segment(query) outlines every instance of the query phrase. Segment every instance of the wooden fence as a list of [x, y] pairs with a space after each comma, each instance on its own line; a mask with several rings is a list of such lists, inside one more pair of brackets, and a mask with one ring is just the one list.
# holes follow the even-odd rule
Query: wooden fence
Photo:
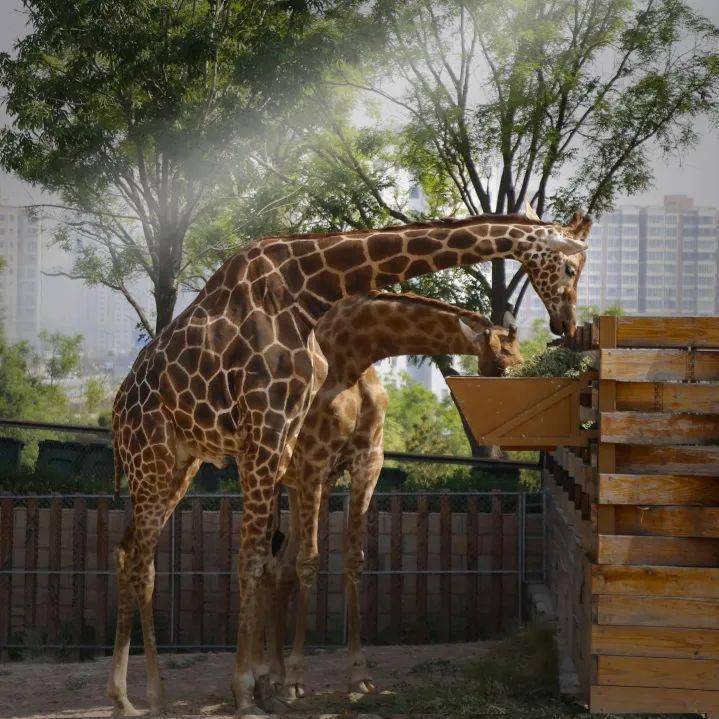
[[599, 352], [599, 374], [593, 386], [591, 406], [584, 408], [584, 418], [599, 421], [599, 437], [584, 448], [561, 447], [551, 454], [546, 469], [548, 580], [558, 609], [561, 642], [577, 668], [581, 695], [593, 712], [650, 713], [704, 713], [719, 717], [719, 318], [602, 317], [579, 334], [577, 348]]
[[[495, 635], [516, 622], [521, 610], [521, 581], [525, 576], [542, 577], [542, 496], [500, 492], [438, 495], [377, 494], [369, 508], [363, 598], [365, 642], [374, 643], [468, 640]], [[108, 650], [114, 637], [115, 589], [112, 550], [122, 534], [129, 508], [116, 508], [109, 497], [82, 496], [58, 497], [0, 497], [0, 649], [5, 657], [30, 649], [55, 648], [76, 652]], [[210, 495], [186, 498], [163, 531], [158, 548], [155, 602], [158, 642], [164, 648], [232, 648], [235, 640], [238, 599], [234, 569], [241, 517], [239, 496]], [[310, 639], [315, 644], [341, 643], [344, 632], [344, 602], [341, 571], [341, 556], [344, 497], [334, 496], [322, 513], [320, 533], [320, 571], [312, 613]]]

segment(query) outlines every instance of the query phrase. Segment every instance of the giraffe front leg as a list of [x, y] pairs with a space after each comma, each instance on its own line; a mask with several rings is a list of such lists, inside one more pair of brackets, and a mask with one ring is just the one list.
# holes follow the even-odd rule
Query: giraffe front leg
[[376, 687], [370, 673], [367, 661], [361, 647], [360, 581], [364, 560], [362, 547], [364, 535], [366, 513], [381, 470], [383, 455], [381, 447], [360, 453], [354, 460], [351, 467], [350, 498], [344, 548], [344, 566], [348, 629], [348, 668], [349, 690], [366, 694], [376, 692]]

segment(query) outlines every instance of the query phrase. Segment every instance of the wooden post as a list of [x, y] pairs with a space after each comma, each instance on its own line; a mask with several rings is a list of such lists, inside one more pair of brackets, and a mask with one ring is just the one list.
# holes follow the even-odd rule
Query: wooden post
[[204, 577], [202, 573], [204, 569], [203, 530], [203, 512], [201, 499], [194, 499], [192, 503], [192, 618], [193, 642], [201, 646], [204, 642]]
[[[440, 499], [440, 571], [445, 572], [451, 571], [451, 505], [449, 496], [443, 495]], [[443, 642], [451, 642], [451, 617], [452, 609], [451, 586], [451, 574], [441, 573], [440, 578], [440, 637]]]
[[[87, 509], [86, 500], [82, 498], [74, 499], [73, 518], [73, 637], [73, 642], [78, 645], [83, 644], [84, 634], [85, 606], [85, 576], [83, 572], [86, 570], [87, 518]], [[82, 650], [78, 649], [75, 653], [79, 660], [82, 654]]]
[[97, 566], [96, 587], [96, 633], [97, 643], [102, 648], [102, 654], [107, 643], [108, 607], [108, 577], [107, 573], [109, 565], [109, 538], [108, 534], [109, 528], [109, 503], [107, 498], [99, 498], [97, 503], [96, 518], [96, 562]]
[[327, 574], [329, 563], [329, 496], [324, 496], [321, 503], [318, 530], [318, 567], [319, 571], [317, 581], [316, 629], [318, 641], [326, 644], [328, 636], [328, 610], [329, 578]]
[[38, 551], [39, 519], [37, 498], [27, 499], [26, 507], [25, 552], [24, 611], [24, 628], [27, 630], [35, 627], [36, 623], [37, 591], [37, 573]]
[[[503, 522], [502, 499], [500, 494], [496, 493], [492, 497], [492, 510], [491, 514], [492, 534], [492, 542], [491, 569], [496, 572], [503, 570]], [[501, 633], [503, 625], [503, 577], [502, 573], [491, 574], [490, 619], [491, 631], [497, 634]]]
[[[612, 412], [616, 410], [616, 382], [612, 380], [600, 380], [598, 401], [600, 416], [600, 437], [601, 435], [601, 417], [603, 412]], [[599, 341], [600, 349], [611, 349], [617, 347], [617, 318], [610, 316], [601, 316], [600, 320]], [[600, 441], [598, 449], [598, 473], [614, 473], [616, 469], [616, 446]], [[597, 512], [597, 534], [615, 534], [615, 508], [610, 505], [598, 505]]]
[[[367, 643], [376, 643], [378, 630], [378, 574], [367, 574], [366, 606], [365, 610]], [[376, 498], [372, 498], [367, 515], [367, 572], [375, 572], [379, 569], [378, 546], [378, 510]]]
[[428, 641], [427, 620], [427, 575], [419, 572], [426, 572], [428, 568], [428, 499], [426, 495], [422, 495], [417, 498], [417, 531], [416, 535], [417, 549], [416, 567], [418, 572], [416, 576], [416, 590], [415, 594], [416, 608], [416, 638], [419, 643]]
[[478, 609], [477, 604], [478, 578], [476, 572], [478, 568], [478, 498], [470, 495], [467, 502], [466, 525], [466, 543], [467, 559], [466, 566], [468, 573], [466, 577], [466, 605], [465, 609], [466, 619], [466, 630], [465, 641], [474, 641], [478, 639]]
[[393, 494], [391, 501], [391, 547], [390, 566], [392, 571], [390, 597], [391, 604], [390, 613], [392, 637], [399, 643], [402, 636], [402, 609], [403, 577], [401, 573], [402, 567], [402, 496]]
[[219, 517], [219, 546], [218, 569], [223, 572], [228, 572], [228, 575], [220, 575], [218, 579], [219, 598], [218, 611], [218, 639], [222, 644], [231, 644], [230, 620], [231, 604], [232, 541], [232, 510], [230, 500], [224, 497], [220, 502]]
[[48, 638], [51, 643], [57, 643], [60, 624], [60, 576], [53, 572], [59, 572], [61, 567], [61, 548], [62, 498], [56, 497], [51, 501], [49, 523], [49, 547], [48, 568], [50, 572], [48, 579]]
[[[12, 499], [1, 499], [0, 504], [0, 568], [4, 573], [0, 577], [0, 642], [5, 646], [9, 645], [12, 631], [11, 619], [12, 607], [12, 577], [10, 573], [12, 569], [14, 510]], [[0, 660], [6, 661], [10, 658], [8, 649], [1, 649], [0, 654]]]

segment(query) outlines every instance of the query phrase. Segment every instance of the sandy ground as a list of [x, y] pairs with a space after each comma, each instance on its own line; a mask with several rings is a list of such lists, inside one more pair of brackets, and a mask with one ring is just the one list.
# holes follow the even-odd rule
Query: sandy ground
[[[85, 663], [31, 662], [15, 662], [0, 664], [0, 718], [44, 719], [77, 717], [81, 719], [112, 717], [111, 705], [104, 694], [110, 663], [108, 657]], [[202, 654], [161, 655], [161, 662], [168, 700], [168, 717], [183, 719], [194, 717], [232, 718], [233, 708], [229, 686], [234, 656], [229, 653]], [[366, 653], [378, 691], [411, 691], [411, 685], [436, 671], [442, 673], [484, 653], [492, 643], [467, 643], [443, 645], [368, 647]], [[340, 649], [317, 652], [308, 658], [307, 685], [312, 695], [295, 702], [285, 718], [328, 715], [346, 718], [355, 716], [347, 691], [346, 654]], [[144, 693], [145, 683], [143, 656], [131, 656], [128, 675], [129, 697], [138, 709], [146, 708]]]

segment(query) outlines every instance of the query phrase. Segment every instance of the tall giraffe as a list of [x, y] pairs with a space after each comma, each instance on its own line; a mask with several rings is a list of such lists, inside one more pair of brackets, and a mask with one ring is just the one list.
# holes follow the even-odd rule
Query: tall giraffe
[[360, 644], [359, 580], [363, 561], [362, 544], [366, 512], [383, 463], [383, 425], [388, 396], [371, 364], [381, 359], [402, 354], [477, 354], [482, 376], [502, 376], [506, 368], [521, 362], [516, 330], [493, 326], [486, 317], [417, 295], [375, 292], [368, 295], [351, 297], [336, 304], [319, 322], [314, 332], [328, 364], [327, 378], [316, 395], [304, 421], [289, 467], [282, 479], [290, 498], [290, 530], [279, 555], [278, 594], [274, 604], [278, 618], [275, 626], [268, 626], [268, 633], [276, 632], [274, 643], [270, 642], [270, 661], [275, 683], [283, 677], [282, 647], [289, 593], [297, 578], [301, 582], [295, 616], [296, 629], [285, 684], [290, 699], [304, 696], [304, 646], [309, 593], [315, 581], [318, 563], [318, 528], [321, 499], [331, 492], [338, 478], [347, 470], [350, 477], [350, 496], [344, 542], [344, 566], [348, 624], [349, 679], [351, 690], [371, 691], [372, 683]]
[[518, 259], [548, 309], [553, 328], [570, 330], [575, 321], [576, 281], [584, 262], [583, 251], [591, 220], [577, 215], [567, 226], [517, 216], [484, 215], [461, 220], [445, 220], [367, 231], [266, 238], [231, 257], [207, 282], [191, 304], [142, 350], [116, 396], [113, 413], [116, 483], [123, 473], [127, 478], [133, 509], [132, 521], [115, 552], [118, 571], [118, 620], [108, 693], [119, 712], [131, 715], [136, 711], [128, 699], [126, 678], [134, 598], [139, 605], [148, 678], [147, 693], [152, 713], [162, 712], [164, 698], [157, 656], [153, 617], [154, 555], [159, 534], [203, 459], [223, 466], [226, 455], [236, 458], [244, 499], [238, 566], [240, 597], [237, 652], [232, 687], [239, 715], [260, 712], [253, 704], [255, 680], [266, 668], [253, 660], [252, 640], [256, 623], [262, 624], [264, 607], [258, 602], [258, 585], [267, 581], [264, 570], [268, 549], [268, 527], [275, 487], [287, 467], [302, 421], [327, 369], [312, 331], [320, 318], [342, 297], [364, 293], [420, 275], [497, 258]]

